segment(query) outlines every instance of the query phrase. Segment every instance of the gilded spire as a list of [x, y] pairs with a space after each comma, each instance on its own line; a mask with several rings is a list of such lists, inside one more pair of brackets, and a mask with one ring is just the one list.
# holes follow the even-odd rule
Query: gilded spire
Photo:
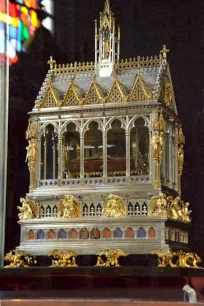
[[105, 0], [104, 11], [104, 13], [110, 14], [111, 9], [110, 6], [110, 1], [109, 0]]

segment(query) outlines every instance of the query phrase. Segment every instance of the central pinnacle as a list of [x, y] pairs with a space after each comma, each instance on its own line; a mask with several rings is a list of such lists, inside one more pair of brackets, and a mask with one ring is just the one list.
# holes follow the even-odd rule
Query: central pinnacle
[[106, 11], [109, 15], [110, 11], [110, 1], [109, 0], [105, 0], [104, 10], [104, 14]]

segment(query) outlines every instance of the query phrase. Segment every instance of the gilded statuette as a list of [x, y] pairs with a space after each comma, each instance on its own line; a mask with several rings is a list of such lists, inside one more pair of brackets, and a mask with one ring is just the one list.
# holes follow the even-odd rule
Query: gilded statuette
[[17, 207], [19, 211], [19, 215], [18, 213], [19, 220], [33, 219], [38, 218], [39, 218], [39, 205], [31, 200], [26, 199], [22, 198], [20, 198], [20, 202], [22, 203], [22, 206], [17, 206]]

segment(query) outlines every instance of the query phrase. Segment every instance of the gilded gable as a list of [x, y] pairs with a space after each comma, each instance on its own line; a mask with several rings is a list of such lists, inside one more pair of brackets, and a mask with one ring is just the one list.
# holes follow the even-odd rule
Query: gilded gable
[[151, 94], [148, 94], [143, 81], [140, 74], [138, 74], [129, 97], [129, 101], [143, 101], [150, 100], [151, 98]]
[[70, 85], [66, 94], [64, 98], [63, 105], [64, 106], [70, 106], [79, 105], [80, 103], [80, 99], [77, 92], [78, 88], [75, 84], [71, 81]]
[[39, 106], [41, 108], [50, 108], [58, 106], [58, 102], [54, 92], [50, 84], [46, 92], [42, 102]]

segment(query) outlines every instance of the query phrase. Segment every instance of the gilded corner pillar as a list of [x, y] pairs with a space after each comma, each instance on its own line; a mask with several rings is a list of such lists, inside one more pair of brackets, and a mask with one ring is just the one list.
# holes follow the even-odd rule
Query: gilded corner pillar
[[37, 146], [38, 150], [37, 159], [36, 164], [37, 162], [36, 169], [36, 186], [38, 187], [40, 186], [41, 172], [41, 136], [39, 135], [37, 139]]

